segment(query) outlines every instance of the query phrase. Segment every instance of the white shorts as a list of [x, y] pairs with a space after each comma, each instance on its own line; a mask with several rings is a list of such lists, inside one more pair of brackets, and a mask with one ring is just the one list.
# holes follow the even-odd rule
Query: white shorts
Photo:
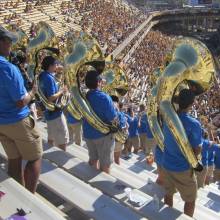
[[69, 135], [68, 128], [67, 124], [66, 119], [63, 113], [62, 114], [62, 115], [56, 119], [47, 121], [48, 135], [48, 140], [52, 140], [56, 146], [58, 146], [66, 144], [69, 142]]

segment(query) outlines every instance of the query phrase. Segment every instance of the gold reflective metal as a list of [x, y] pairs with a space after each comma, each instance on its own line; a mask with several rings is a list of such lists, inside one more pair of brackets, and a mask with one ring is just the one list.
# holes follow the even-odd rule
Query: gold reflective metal
[[[72, 106], [78, 112], [96, 129], [101, 132], [105, 134], [109, 133], [113, 129], [117, 129], [117, 125], [114, 121], [111, 125], [103, 122], [95, 113], [92, 109], [87, 100], [80, 90], [80, 83], [84, 81], [86, 69], [93, 68], [100, 72], [100, 75], [104, 69], [104, 74], [106, 77], [107, 84], [104, 88], [105, 91], [111, 94], [122, 94], [128, 88], [124, 88], [126, 79], [124, 72], [115, 64], [110, 63], [106, 65], [109, 69], [105, 67], [105, 59], [100, 47], [97, 41], [89, 35], [85, 33], [81, 33], [81, 34], [77, 36], [70, 32], [67, 39], [67, 48], [68, 54], [66, 55], [64, 60], [65, 68], [66, 81], [73, 95], [73, 99], [71, 100]], [[120, 131], [115, 133], [117, 140], [123, 143], [125, 142], [126, 138], [125, 134]], [[116, 79], [122, 79], [123, 85], [118, 84]], [[111, 76], [111, 81], [110, 78], [110, 74]], [[107, 60], [111, 60], [110, 58]]]
[[110, 95], [114, 95], [118, 97], [124, 96], [128, 91], [128, 80], [126, 75], [122, 68], [118, 65], [113, 62], [106, 62], [104, 72], [103, 70], [102, 76], [105, 80], [106, 82], [105, 86], [102, 87], [102, 90]]
[[160, 68], [156, 69], [158, 70], [155, 70], [151, 78], [151, 81], [154, 85], [151, 91], [151, 93], [148, 99], [147, 108], [147, 115], [149, 124], [152, 134], [161, 150], [164, 151], [164, 146], [163, 141], [164, 143], [164, 138], [163, 133], [161, 127], [159, 123], [159, 118], [158, 120], [159, 114], [159, 107], [157, 101], [157, 89], [158, 89], [157, 85], [157, 81], [161, 74]]
[[177, 41], [174, 53], [173, 52], [172, 60], [159, 78], [157, 82], [156, 89], [156, 101], [159, 108], [160, 114], [162, 114], [163, 118], [173, 135], [176, 141], [185, 157], [194, 169], [198, 166], [198, 160], [195, 156], [191, 147], [183, 126], [172, 104], [172, 98], [174, 95], [176, 90], [180, 85], [184, 85], [188, 84], [189, 87], [199, 94], [203, 93], [209, 89], [214, 81], [215, 71], [213, 59], [211, 54], [207, 47], [200, 41], [192, 38], [182, 38]]
[[41, 101], [47, 110], [51, 111], [55, 111], [57, 109], [62, 109], [66, 107], [68, 105], [70, 97], [70, 94], [62, 95], [60, 99], [55, 103], [49, 102], [47, 98], [44, 95], [40, 88], [39, 76], [40, 70], [39, 60], [38, 53], [42, 50], [49, 51], [52, 53], [56, 53], [57, 57], [59, 54], [59, 48], [58, 41], [52, 28], [46, 23], [42, 21], [38, 23], [36, 27], [37, 31], [37, 36], [31, 40], [29, 42], [27, 46], [28, 63], [29, 63], [28, 69], [28, 73], [30, 77], [34, 78], [36, 84], [38, 89], [37, 94]]
[[26, 48], [28, 43], [28, 37], [26, 33], [20, 28], [16, 27], [16, 28], [15, 30], [13, 25], [9, 25], [8, 27], [7, 25], [7, 29], [12, 32], [15, 37], [12, 41], [12, 45], [11, 50], [14, 51], [22, 50]]

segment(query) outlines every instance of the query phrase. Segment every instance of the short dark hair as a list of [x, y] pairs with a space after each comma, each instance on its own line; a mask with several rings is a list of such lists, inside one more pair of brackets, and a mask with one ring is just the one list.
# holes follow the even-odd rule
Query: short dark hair
[[45, 71], [47, 71], [52, 64], [53, 66], [56, 62], [56, 59], [52, 56], [46, 56], [43, 60], [41, 64], [42, 69]]
[[130, 113], [134, 112], [133, 109], [133, 107], [128, 107], [127, 112], [128, 114], [132, 114]]
[[94, 89], [98, 88], [98, 83], [101, 79], [101, 77], [100, 77], [98, 72], [95, 70], [91, 70], [87, 72], [86, 75], [85, 79], [85, 83], [87, 87], [88, 88], [90, 89]]
[[202, 135], [204, 139], [208, 139], [209, 135], [208, 131], [204, 129], [202, 129]]
[[118, 103], [119, 102], [119, 98], [117, 96], [113, 95], [111, 97], [113, 102], [117, 102]]
[[189, 89], [184, 89], [180, 91], [178, 99], [179, 107], [181, 109], [185, 109], [192, 105], [195, 99], [195, 95], [193, 91]]
[[123, 103], [121, 102], [119, 102], [119, 109], [122, 109], [123, 107]]
[[146, 108], [145, 104], [140, 104], [139, 108], [141, 109], [145, 109]]

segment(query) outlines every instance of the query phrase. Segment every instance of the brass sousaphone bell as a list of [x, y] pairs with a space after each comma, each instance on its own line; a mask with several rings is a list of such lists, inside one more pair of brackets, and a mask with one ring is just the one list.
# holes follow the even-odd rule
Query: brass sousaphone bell
[[[191, 38], [182, 38], [177, 41], [173, 55], [171, 61], [162, 73], [158, 80], [155, 88], [154, 99], [155, 104], [163, 118], [173, 135], [181, 151], [192, 167], [198, 170], [202, 169], [198, 161], [198, 158], [196, 158], [191, 147], [183, 126], [174, 108], [172, 103], [172, 99], [178, 87], [182, 84], [188, 85], [188, 87], [193, 88], [195, 93], [198, 95], [208, 90], [211, 86], [214, 80], [215, 71], [214, 64], [211, 52], [208, 49], [203, 43], [198, 40]], [[158, 138], [161, 134], [159, 133], [155, 135], [153, 131], [154, 136]], [[157, 126], [155, 129], [156, 132], [161, 132], [160, 127], [157, 131]], [[150, 124], [153, 122], [151, 120]], [[163, 146], [163, 143], [160, 144]]]
[[62, 109], [64, 108], [69, 104], [70, 96], [69, 94], [64, 95], [60, 98], [58, 102], [55, 103], [49, 102], [47, 98], [46, 98], [41, 90], [40, 86], [39, 77], [40, 68], [39, 61], [39, 55], [42, 50], [46, 51], [47, 53], [55, 55], [57, 57], [59, 57], [59, 52], [60, 54], [58, 41], [54, 32], [50, 26], [45, 22], [40, 21], [36, 26], [37, 31], [36, 36], [36, 37], [30, 40], [27, 46], [27, 53], [29, 61], [28, 72], [29, 76], [33, 78], [34, 78], [36, 84], [38, 89], [37, 94], [37, 95], [45, 107], [47, 109], [50, 111], [54, 111], [58, 109]]
[[[68, 47], [67, 49], [68, 53], [65, 57], [65, 66], [66, 80], [69, 88], [71, 88], [71, 93], [73, 94], [73, 98], [71, 102], [73, 106], [93, 127], [102, 133], [106, 134], [114, 130], [118, 130], [117, 125], [113, 124], [110, 125], [103, 122], [95, 113], [92, 109], [88, 102], [86, 98], [82, 93], [80, 89], [80, 78], [84, 78], [83, 77], [82, 69], [86, 66], [96, 69], [100, 73], [107, 71], [105, 63], [105, 59], [101, 50], [101, 48], [96, 40], [86, 33], [82, 33], [78, 36], [73, 35], [75, 34], [70, 33], [67, 42]], [[115, 134], [118, 141], [124, 143], [126, 138], [123, 132], [119, 130]], [[116, 68], [112, 63], [112, 79], [111, 83], [114, 81], [117, 74], [113, 69]], [[106, 87], [108, 93], [112, 93], [112, 90], [116, 90], [116, 88], [111, 87], [111, 89]], [[118, 86], [118, 92], [120, 89]]]

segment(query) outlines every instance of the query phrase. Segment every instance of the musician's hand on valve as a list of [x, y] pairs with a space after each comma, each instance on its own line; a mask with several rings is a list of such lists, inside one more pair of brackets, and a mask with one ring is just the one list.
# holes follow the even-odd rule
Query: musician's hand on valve
[[65, 85], [63, 88], [63, 94], [67, 94], [68, 92], [68, 87]]

